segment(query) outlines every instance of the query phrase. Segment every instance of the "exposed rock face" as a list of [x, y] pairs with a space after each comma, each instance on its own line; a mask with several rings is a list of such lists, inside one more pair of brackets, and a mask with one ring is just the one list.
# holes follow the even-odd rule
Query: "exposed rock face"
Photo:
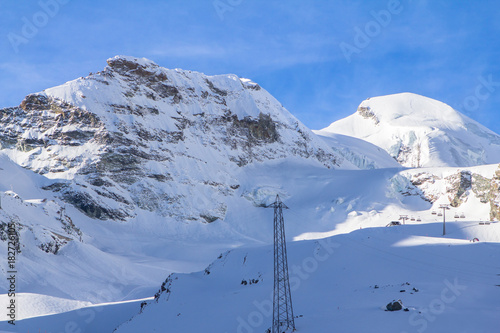
[[490, 191], [488, 196], [489, 198], [491, 210], [490, 213], [490, 218], [492, 221], [495, 220], [499, 220], [500, 218], [500, 168], [496, 171], [491, 183]]
[[[449, 176], [444, 177], [430, 172], [421, 172], [411, 175], [411, 184], [415, 186], [420, 190], [418, 194], [425, 200], [431, 203], [435, 202], [442, 197], [447, 196], [447, 199], [452, 207], [457, 208], [463, 203], [467, 201], [474, 184], [474, 188], [476, 188], [475, 181], [473, 183], [473, 174], [469, 171], [460, 171]], [[444, 184], [445, 188], [446, 188], [444, 192], [438, 189]]]
[[19, 107], [0, 110], [0, 144], [18, 164], [57, 180], [45, 189], [57, 192], [61, 198], [92, 218], [124, 220], [135, 215], [138, 208], [187, 221], [196, 220], [209, 223], [224, 218], [227, 208], [218, 197], [233, 195], [239, 186], [233, 175], [235, 169], [256, 162], [293, 156], [315, 160], [329, 168], [337, 166], [342, 162], [327, 145], [318, 139], [283, 108], [280, 103], [253, 82], [232, 75], [211, 76], [189, 71], [163, 69], [149, 60], [130, 57], [116, 57], [109, 60], [104, 71], [26, 97]]
[[461, 171], [455, 175], [450, 176], [445, 179], [449, 182], [449, 187], [446, 189], [449, 194], [450, 205], [455, 208], [460, 206], [465, 200], [467, 200], [468, 191], [471, 190], [472, 184], [472, 175], [470, 171]]
[[372, 119], [376, 126], [379, 122], [379, 120], [375, 114], [371, 109], [369, 106], [364, 106], [360, 105], [357, 110], [357, 111], [363, 118], [368, 119]]
[[[0, 136], [1, 148], [14, 148], [20, 151], [27, 152], [34, 150], [40, 155], [42, 149], [52, 146], [80, 146], [92, 139], [97, 139], [103, 134], [104, 125], [96, 115], [61, 101], [42, 95], [28, 95], [18, 108], [8, 108], [0, 110], [1, 121]], [[63, 165], [61, 160], [49, 150], [46, 159], [51, 161], [50, 165], [44, 165], [45, 169], [40, 168], [35, 171], [39, 173], [53, 172], [59, 168], [63, 169], [76, 166], [80, 161], [72, 160], [66, 160], [70, 165]]]
[[437, 201], [441, 195], [440, 193], [437, 193], [429, 189], [433, 189], [436, 181], [441, 179], [440, 177], [426, 172], [421, 172], [410, 176], [410, 180], [413, 185], [421, 190], [420, 195], [423, 199], [431, 203], [433, 203]]
[[[413, 173], [406, 175], [411, 182], [419, 190], [409, 194], [418, 196], [431, 203], [436, 203], [440, 198], [444, 202], [449, 202], [450, 206], [454, 208], [458, 208], [465, 204], [472, 197], [477, 198], [480, 202], [489, 206], [490, 216], [491, 221], [500, 219], [500, 167], [491, 175], [485, 175], [474, 171], [476, 169], [456, 171], [449, 175], [444, 175], [436, 169], [436, 174], [429, 171]], [[404, 190], [398, 191], [405, 194]]]

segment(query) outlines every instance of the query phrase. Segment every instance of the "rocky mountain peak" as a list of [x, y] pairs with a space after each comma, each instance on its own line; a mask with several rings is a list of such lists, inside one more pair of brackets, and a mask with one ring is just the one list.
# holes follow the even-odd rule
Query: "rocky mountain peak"
[[[197, 72], [162, 68], [150, 60], [124, 56], [118, 56], [107, 60], [108, 66], [102, 71], [26, 97], [19, 107], [1, 110], [0, 142], [11, 158], [19, 164], [56, 181], [45, 188], [54, 192], [92, 218], [124, 220], [137, 214], [137, 208], [180, 220], [210, 222], [224, 218], [227, 209], [224, 198], [235, 194], [239, 185], [234, 175], [237, 169], [256, 162], [293, 157], [310, 160], [329, 168], [339, 166], [343, 160], [295, 118], [271, 95], [250, 80], [231, 75], [208, 76]], [[202, 204], [188, 210], [194, 199]]]
[[123, 73], [131, 72], [140, 75], [149, 75], [153, 74], [161, 68], [158, 65], [152, 61], [145, 58], [137, 58], [129, 56], [118, 55], [107, 60], [108, 67], [118, 72]]

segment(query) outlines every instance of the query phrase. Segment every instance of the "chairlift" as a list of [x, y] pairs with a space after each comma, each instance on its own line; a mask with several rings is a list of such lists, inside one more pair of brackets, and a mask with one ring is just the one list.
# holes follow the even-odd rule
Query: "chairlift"
[[441, 216], [442, 216], [444, 215], [440, 212], [436, 215], [440, 217]]
[[415, 218], [412, 216], [410, 220], [411, 221], [415, 221]]
[[436, 211], [431, 211], [433, 212], [430, 214], [435, 215], [438, 213]]
[[455, 220], [456, 219], [460, 218], [459, 214], [458, 213], [454, 215]]
[[460, 218], [465, 218], [465, 216], [463, 212], [460, 216]]
[[419, 216], [416, 221], [419, 222], [421, 222], [421, 218]]

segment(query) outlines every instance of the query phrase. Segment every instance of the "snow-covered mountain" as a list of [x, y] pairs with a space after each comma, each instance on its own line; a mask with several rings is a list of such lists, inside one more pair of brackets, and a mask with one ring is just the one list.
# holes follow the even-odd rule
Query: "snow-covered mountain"
[[[208, 76], [194, 71], [164, 69], [146, 59], [119, 56], [109, 59], [105, 70], [26, 97], [18, 107], [0, 109], [0, 251], [7, 253], [7, 223], [14, 222], [19, 243], [17, 285], [22, 312], [18, 328], [24, 331], [66, 331], [68, 322], [82, 332], [110, 332], [121, 324], [118, 332], [163, 331], [166, 318], [171, 332], [212, 331], [216, 332], [265, 331], [268, 317], [252, 301], [267, 300], [272, 288], [272, 209], [264, 209], [279, 194], [290, 209], [286, 211], [286, 228], [292, 269], [303, 286], [296, 294], [300, 331], [330, 332], [336, 322], [345, 332], [371, 332], [394, 327], [381, 307], [399, 294], [402, 285], [410, 294], [404, 301], [411, 311], [395, 321], [399, 330], [408, 330], [408, 316], [420, 320], [418, 308], [426, 306], [443, 287], [442, 277], [469, 279], [469, 287], [475, 294], [495, 295], [493, 263], [498, 246], [470, 242], [474, 237], [493, 244], [500, 241], [499, 223], [478, 226], [478, 221], [495, 221], [500, 216], [499, 165], [465, 166], [494, 161], [500, 143], [499, 136], [441, 103], [411, 93], [377, 98], [363, 102], [356, 114], [313, 133], [256, 83], [233, 75]], [[443, 324], [454, 319], [459, 327], [492, 327], [487, 308], [494, 296], [475, 297], [468, 295], [455, 304], [462, 310], [443, 315]], [[448, 237], [441, 238], [440, 216], [431, 213], [444, 203], [452, 205]], [[405, 228], [384, 228], [404, 213], [410, 217]], [[481, 318], [469, 316], [473, 311], [463, 306], [468, 302], [483, 310]], [[6, 301], [7, 279], [0, 279], [0, 304]], [[161, 287], [157, 298], [144, 305], [123, 302], [132, 300], [141, 303]], [[436, 256], [453, 259], [452, 266], [441, 260], [436, 275]], [[415, 297], [405, 282], [423, 291]], [[464, 260], [464, 255], [478, 256], [488, 250], [490, 255]], [[323, 247], [324, 242], [342, 244], [340, 248]], [[411, 164], [439, 166], [407, 169]], [[303, 265], [310, 279], [296, 269]], [[462, 270], [473, 261], [478, 268]], [[360, 322], [359, 308], [368, 319]], [[326, 254], [330, 260], [313, 262]], [[0, 321], [0, 331], [10, 328]], [[444, 331], [442, 324], [430, 331]], [[468, 217], [453, 219], [463, 212]], [[470, 274], [484, 277], [480, 282]], [[461, 318], [473, 319], [464, 325]], [[319, 301], [311, 305], [310, 296]]]
[[500, 136], [473, 120], [460, 113], [444, 103], [411, 93], [403, 93], [392, 95], [370, 98], [362, 102], [354, 114], [346, 118], [337, 121], [317, 133], [321, 134], [336, 133], [355, 137], [365, 140], [382, 148], [404, 166], [409, 167], [426, 167], [449, 166], [463, 167], [496, 163], [500, 163]]
[[257, 84], [233, 75], [208, 76], [195, 72], [162, 68], [149, 60], [123, 56], [110, 59], [105, 70], [29, 96], [16, 108], [2, 109], [0, 140], [2, 147], [16, 163], [57, 181], [49, 188], [59, 192], [63, 200], [74, 205], [90, 217], [125, 220], [136, 215], [137, 208], [184, 220], [209, 222], [224, 218], [227, 207], [220, 197], [231, 196], [240, 185], [234, 175], [236, 169], [251, 163], [290, 157], [310, 159], [328, 168], [349, 165], [294, 117], [275, 99]]

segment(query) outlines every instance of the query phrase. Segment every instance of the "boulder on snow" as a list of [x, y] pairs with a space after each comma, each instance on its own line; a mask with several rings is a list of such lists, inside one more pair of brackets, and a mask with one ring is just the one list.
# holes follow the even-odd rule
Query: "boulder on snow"
[[398, 311], [403, 309], [402, 301], [400, 300], [395, 301], [395, 300], [389, 303], [388, 303], [386, 307], [387, 311]]

